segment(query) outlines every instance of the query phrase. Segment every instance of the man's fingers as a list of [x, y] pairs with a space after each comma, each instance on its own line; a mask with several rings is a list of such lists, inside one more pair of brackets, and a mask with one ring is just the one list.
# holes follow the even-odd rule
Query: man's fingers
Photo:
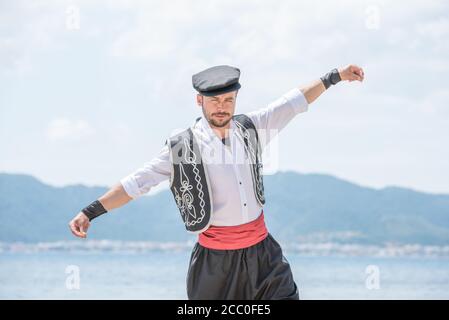
[[85, 238], [85, 234], [84, 234], [80, 232], [80, 228], [73, 222], [69, 224], [71, 232], [76, 236], [79, 237]]
[[363, 81], [364, 77], [364, 73], [362, 68], [356, 65], [349, 65], [349, 66], [347, 69], [348, 77], [347, 77], [350, 83], [351, 82], [356, 80], [360, 81]]
[[363, 81], [364, 79], [364, 72], [362, 68], [356, 65], [349, 65], [341, 71], [339, 71], [341, 76], [341, 80], [346, 80], [350, 82], [355, 81]]
[[77, 237], [81, 237], [81, 235], [77, 233], [77, 232], [72, 229], [71, 230], [72, 234]]
[[72, 233], [73, 234], [78, 237], [81, 237], [82, 236], [74, 225], [70, 225], [70, 229]]
[[351, 81], [355, 80], [362, 81], [363, 79], [363, 78], [362, 74], [357, 71], [353, 71], [353, 73], [351, 75], [350, 79]]
[[364, 77], [364, 73], [362, 68], [358, 67], [355, 67], [353, 70], [353, 74], [357, 75], [356, 76], [356, 80], [362, 81]]
[[86, 229], [84, 225], [80, 225], [80, 233], [84, 236], [82, 237], [86, 237], [86, 236], [87, 226]]

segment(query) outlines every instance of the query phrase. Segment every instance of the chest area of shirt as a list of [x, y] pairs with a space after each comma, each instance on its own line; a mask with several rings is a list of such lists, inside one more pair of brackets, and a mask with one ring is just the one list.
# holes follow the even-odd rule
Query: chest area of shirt
[[199, 145], [203, 162], [207, 165], [208, 164], [221, 165], [226, 167], [231, 166], [239, 166], [248, 164], [248, 158], [244, 141], [237, 133], [229, 133], [229, 134], [225, 141], [218, 137], [211, 137], [210, 139], [199, 141]]

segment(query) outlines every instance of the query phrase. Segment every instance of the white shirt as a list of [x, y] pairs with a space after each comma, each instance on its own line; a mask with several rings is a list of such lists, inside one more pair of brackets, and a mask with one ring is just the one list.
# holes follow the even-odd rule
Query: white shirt
[[[244, 148], [244, 143], [238, 134], [234, 120], [230, 121], [229, 139], [231, 147], [225, 146], [217, 134], [213, 131], [204, 116], [192, 125], [192, 129], [198, 142], [209, 178], [214, 210], [211, 220], [211, 225], [222, 226], [229, 226], [247, 223], [254, 220], [260, 215], [262, 207], [255, 197], [249, 163]], [[274, 137], [273, 133], [279, 133], [297, 114], [308, 110], [308, 102], [298, 87], [286, 93], [266, 107], [246, 114], [252, 119], [257, 130], [262, 148]], [[129, 196], [135, 199], [150, 191], [152, 187], [171, 177], [172, 165], [169, 158], [169, 150], [166, 144], [157, 156], [132, 173], [119, 181]], [[267, 130], [270, 134], [264, 134]]]

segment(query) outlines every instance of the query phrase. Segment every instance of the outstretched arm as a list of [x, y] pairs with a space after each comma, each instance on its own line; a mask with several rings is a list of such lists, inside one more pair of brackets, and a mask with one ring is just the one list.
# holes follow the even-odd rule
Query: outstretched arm
[[[301, 92], [303, 93], [306, 99], [309, 104], [316, 100], [326, 89], [326, 88], [323, 82], [320, 78], [306, 85], [300, 87]], [[353, 64], [348, 65], [348, 66], [337, 69], [340, 77], [341, 81], [348, 81], [350, 82], [355, 80], [359, 81], [363, 81], [364, 77], [364, 73], [362, 68]]]
[[[126, 192], [121, 183], [117, 183], [102, 196], [98, 200], [105, 210], [109, 211], [115, 208], [121, 207], [133, 199]], [[86, 214], [82, 210], [69, 222], [69, 227], [73, 235], [83, 238], [87, 238], [87, 231], [90, 225], [90, 220]]]
[[247, 113], [247, 114], [253, 121], [258, 131], [262, 148], [290, 122], [296, 115], [307, 111], [309, 105], [319, 97], [326, 89], [325, 83], [328, 86], [339, 81], [355, 81], [353, 80], [363, 81], [364, 77], [363, 69], [355, 65], [351, 64], [337, 69], [338, 73], [329, 78], [330, 73], [305, 85], [293, 89], [287, 92], [264, 108]]
[[130, 201], [139, 197], [148, 192], [152, 187], [169, 178], [171, 172], [171, 168], [169, 160], [168, 146], [164, 146], [158, 156], [148, 162], [142, 167], [122, 179], [97, 200], [87, 207], [88, 209], [87, 214], [83, 212], [86, 208], [80, 212], [70, 221], [69, 226], [72, 233], [77, 237], [86, 238], [87, 236], [86, 232], [90, 225], [91, 220], [100, 214], [105, 213], [111, 210], [122, 206]]

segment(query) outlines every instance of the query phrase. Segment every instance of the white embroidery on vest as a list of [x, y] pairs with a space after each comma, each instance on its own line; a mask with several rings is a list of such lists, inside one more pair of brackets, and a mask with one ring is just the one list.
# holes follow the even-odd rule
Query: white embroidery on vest
[[[196, 155], [190, 147], [189, 139], [184, 138], [183, 140], [185, 148], [184, 157], [186, 164], [193, 165], [193, 171], [195, 175], [196, 187], [198, 191], [198, 196], [200, 200], [200, 214], [198, 219], [195, 208], [193, 205], [193, 194], [189, 191], [194, 188], [190, 182], [188, 177], [185, 173], [183, 163], [179, 162], [180, 178], [181, 187], [180, 188], [181, 195], [180, 197], [176, 187], [174, 187], [175, 193], [175, 198], [177, 205], [181, 212], [184, 218], [186, 226], [190, 226], [201, 223], [206, 214], [205, 209], [205, 204], [203, 188], [201, 181], [200, 171], [197, 167], [196, 159]], [[192, 156], [188, 156], [191, 152]], [[189, 217], [193, 217], [193, 219]]]

